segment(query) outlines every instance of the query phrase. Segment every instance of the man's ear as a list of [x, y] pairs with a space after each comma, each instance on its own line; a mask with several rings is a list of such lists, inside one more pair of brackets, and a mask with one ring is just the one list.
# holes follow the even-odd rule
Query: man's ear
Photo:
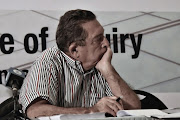
[[71, 56], [72, 57], [76, 59], [79, 58], [78, 51], [77, 49], [78, 45], [74, 42], [70, 44], [69, 48], [69, 52]]

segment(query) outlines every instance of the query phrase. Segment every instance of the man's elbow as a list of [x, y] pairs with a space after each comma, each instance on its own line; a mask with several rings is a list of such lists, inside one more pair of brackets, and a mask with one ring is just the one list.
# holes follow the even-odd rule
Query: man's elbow
[[129, 103], [124, 103], [124, 109], [130, 110], [135, 109], [141, 109], [141, 101], [138, 99], [134, 100], [133, 102]]
[[33, 112], [27, 112], [27, 117], [31, 119], [34, 119], [36, 117], [31, 113]]
[[137, 99], [136, 104], [134, 104], [133, 109], [141, 109], [141, 103], [139, 99], [138, 101]]
[[141, 109], [141, 102], [139, 98], [137, 97], [138, 98], [134, 99], [134, 101], [132, 105], [131, 104], [131, 109]]
[[37, 117], [35, 110], [33, 106], [31, 106], [28, 108], [27, 109], [26, 113], [28, 118], [33, 119]]

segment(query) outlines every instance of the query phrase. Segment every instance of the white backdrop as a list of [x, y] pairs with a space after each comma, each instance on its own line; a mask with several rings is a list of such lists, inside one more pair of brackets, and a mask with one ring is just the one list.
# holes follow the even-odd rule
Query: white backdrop
[[83, 9], [87, 9], [97, 11], [171, 11], [175, 12], [180, 11], [180, 6], [179, 8], [180, 1], [178, 0], [89, 0], [91, 1], [85, 0], [24, 0], [0, 0], [0, 9], [5, 10], [66, 10], [79, 8]]
[[[130, 86], [134, 89], [141, 89], [146, 90], [150, 92], [180, 92], [180, 86], [179, 88], [180, 80], [180, 47], [179, 49], [180, 41], [180, 12], [127, 12], [115, 11], [117, 12], [109, 11], [93, 11], [97, 16], [97, 18], [105, 29], [105, 37], [108, 33], [110, 35], [111, 43], [111, 47], [114, 52], [112, 63], [115, 67], [118, 72]], [[55, 45], [55, 34], [60, 15], [63, 15], [64, 11], [45, 10], [41, 11], [33, 10], [0, 10], [0, 35], [1, 41], [10, 41], [10, 38], [3, 39], [4, 35], [8, 34], [12, 36], [12, 41], [15, 41], [10, 45], [5, 45], [1, 42], [0, 61], [1, 64], [0, 69], [1, 71], [6, 70], [11, 67], [14, 67], [20, 69], [29, 69], [34, 61], [42, 51], [43, 43], [46, 43], [46, 48], [50, 47]], [[137, 55], [135, 59], [131, 59], [133, 54], [134, 56], [135, 52], [131, 39], [125, 39], [125, 53], [123, 53], [121, 49], [122, 47], [120, 34], [131, 34], [135, 35], [136, 43], [137, 44], [138, 35], [141, 34], [143, 35], [141, 40], [140, 49], [138, 56]], [[46, 27], [49, 28], [44, 31], [45, 36], [49, 35], [43, 41], [39, 34], [42, 34], [41, 29]], [[33, 34], [37, 39], [35, 43], [32, 38], [25, 39], [28, 34]], [[113, 34], [117, 34], [117, 43], [113, 43]], [[29, 48], [31, 52], [35, 48], [34, 46], [39, 47], [31, 54], [25, 49]], [[115, 52], [113, 45], [117, 45], [117, 52]], [[5, 52], [9, 51], [10, 47], [14, 48], [12, 52]], [[112, 28], [117, 28], [117, 32], [113, 32]], [[29, 46], [24, 43], [28, 40], [29, 42]], [[3, 50], [4, 45], [5, 46], [5, 50]]]

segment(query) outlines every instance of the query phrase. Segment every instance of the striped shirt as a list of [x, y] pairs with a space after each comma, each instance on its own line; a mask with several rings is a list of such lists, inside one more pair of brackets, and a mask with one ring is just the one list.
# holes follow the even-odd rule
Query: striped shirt
[[95, 105], [100, 98], [107, 96], [111, 96], [113, 95], [110, 88], [108, 84], [100, 72], [95, 68], [94, 68], [87, 72], [84, 71], [81, 62], [72, 59], [64, 53], [54, 46], [54, 47], [48, 49], [44, 51], [43, 52], [41, 56], [39, 56], [33, 64], [25, 79], [20, 91], [19, 100], [20, 104], [22, 104], [23, 108], [24, 112], [25, 111], [29, 104], [34, 100], [39, 97], [48, 101], [53, 105], [64, 107], [89, 107]]

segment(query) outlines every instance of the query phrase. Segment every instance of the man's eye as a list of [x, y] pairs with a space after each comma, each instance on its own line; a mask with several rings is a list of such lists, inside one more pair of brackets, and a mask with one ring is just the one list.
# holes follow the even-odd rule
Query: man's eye
[[99, 37], [98, 41], [100, 42], [103, 41], [104, 37], [105, 36], [100, 36], [102, 37]]
[[96, 37], [98, 38], [94, 39], [93, 43], [98, 43], [98, 44], [102, 42], [104, 38], [104, 36], [99, 36], [101, 37]]

